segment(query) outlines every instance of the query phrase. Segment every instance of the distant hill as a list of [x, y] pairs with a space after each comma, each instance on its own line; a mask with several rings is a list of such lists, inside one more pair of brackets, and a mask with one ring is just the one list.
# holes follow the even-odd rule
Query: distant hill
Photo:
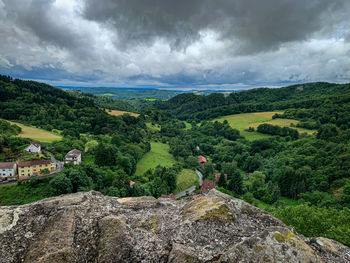
[[13, 120], [43, 128], [48, 130], [55, 129], [64, 130], [71, 132], [84, 133], [88, 132], [96, 134], [102, 134], [118, 132], [119, 133], [131, 133], [139, 127], [145, 128], [143, 121], [130, 116], [122, 116], [118, 117], [112, 116], [107, 113], [96, 104], [92, 98], [86, 97], [81, 97], [46, 84], [33, 81], [26, 81], [18, 79], [12, 79], [11, 77], [0, 75], [0, 118], [9, 120]]
[[96, 95], [109, 97], [114, 99], [125, 100], [148, 99], [169, 99], [183, 92], [165, 90], [149, 89], [150, 88], [145, 89], [141, 88], [123, 88], [101, 87], [76, 87], [58, 86], [58, 88], [65, 90], [76, 91], [80, 91], [86, 93], [90, 93]]
[[[327, 114], [332, 114], [331, 108], [335, 105], [338, 105], [334, 122], [344, 115], [350, 113], [348, 107], [350, 99], [350, 84], [336, 84], [319, 82], [317, 83], [309, 83], [280, 88], [261, 88], [245, 91], [232, 93], [227, 96], [223, 94], [217, 93], [210, 94], [206, 96], [196, 95], [190, 93], [177, 95], [168, 101], [159, 103], [156, 105], [158, 109], [164, 110], [182, 120], [202, 120], [215, 118], [221, 116], [240, 113], [251, 112], [282, 110], [294, 108], [301, 109], [306, 109], [303, 117], [319, 118]], [[300, 119], [303, 116], [295, 112], [293, 117]], [[329, 119], [329, 115], [324, 117]]]

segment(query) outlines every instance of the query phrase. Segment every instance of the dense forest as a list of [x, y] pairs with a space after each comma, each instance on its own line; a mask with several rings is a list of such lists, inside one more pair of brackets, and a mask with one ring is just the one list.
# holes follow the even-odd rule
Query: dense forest
[[[0, 118], [33, 125], [49, 130], [58, 130], [64, 139], [50, 143], [42, 143], [43, 148], [52, 153], [61, 161], [68, 151], [74, 148], [83, 151], [83, 163], [79, 166], [66, 165], [63, 171], [54, 177], [21, 182], [16, 186], [0, 191], [0, 204], [18, 204], [54, 195], [94, 189], [108, 195], [121, 197], [147, 195], [158, 197], [162, 194], [169, 194], [174, 191], [178, 174], [183, 169], [200, 169], [205, 179], [216, 180], [215, 174], [221, 174], [217, 184], [219, 190], [264, 208], [306, 236], [325, 236], [350, 245], [350, 84], [311, 83], [276, 89], [257, 89], [224, 95], [219, 93], [206, 95], [180, 94], [167, 101], [154, 101], [137, 107], [137, 111], [142, 114], [137, 118], [126, 115], [115, 117], [107, 114], [103, 108], [126, 110], [134, 109], [135, 105], [103, 97], [75, 92], [66, 92], [41, 83], [20, 80], [0, 75]], [[315, 130], [315, 135], [297, 132], [293, 127], [281, 127], [269, 124], [259, 125], [255, 131], [267, 137], [262, 139], [248, 140], [227, 122], [212, 121], [215, 117], [239, 113], [270, 111], [280, 111], [273, 116], [277, 119], [298, 119], [297, 127]], [[151, 141], [167, 144], [175, 164], [170, 167], [159, 166], [140, 175], [135, 174], [137, 164], [151, 149]], [[0, 121], [1, 151], [6, 148], [5, 160], [8, 155], [15, 155], [29, 140], [15, 136], [21, 131], [17, 127]], [[209, 160], [204, 167], [198, 168], [197, 155], [204, 155]], [[149, 129], [150, 125], [160, 129]]]

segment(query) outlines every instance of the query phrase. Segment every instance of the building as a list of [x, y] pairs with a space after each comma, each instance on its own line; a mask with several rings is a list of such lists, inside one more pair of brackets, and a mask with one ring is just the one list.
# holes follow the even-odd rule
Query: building
[[77, 150], [78, 149], [74, 149], [70, 151], [66, 154], [64, 159], [64, 163], [71, 163], [75, 165], [79, 165], [81, 162], [81, 151]]
[[42, 174], [42, 170], [47, 169], [51, 172], [50, 173], [56, 170], [56, 164], [52, 162], [50, 161], [52, 160], [34, 160], [30, 161], [18, 162], [17, 167], [18, 165], [18, 173], [19, 179], [24, 179], [29, 177], [33, 175], [41, 176]]
[[[218, 182], [221, 176], [221, 173], [216, 173], [215, 176], [216, 182]], [[227, 174], [224, 174], [225, 178], [225, 181], [227, 181]]]
[[41, 145], [39, 143], [35, 142], [30, 142], [30, 145], [25, 148], [24, 150], [30, 153], [40, 153], [41, 151]]
[[204, 180], [202, 184], [201, 190], [201, 194], [206, 195], [208, 194], [210, 190], [215, 188], [216, 187], [216, 183], [214, 181], [210, 180]]
[[134, 188], [132, 187], [136, 184], [135, 183], [134, 181], [130, 181], [129, 184], [130, 188]]
[[162, 194], [161, 197], [161, 198], [165, 198], [169, 199], [176, 200], [175, 196], [172, 192], [171, 194], [167, 195]]
[[204, 168], [204, 166], [207, 161], [207, 159], [203, 156], [199, 155], [201, 156], [198, 156], [198, 162], [201, 168]]
[[15, 162], [0, 162], [0, 177], [4, 178], [11, 177], [15, 176], [16, 174], [16, 170], [17, 166]]

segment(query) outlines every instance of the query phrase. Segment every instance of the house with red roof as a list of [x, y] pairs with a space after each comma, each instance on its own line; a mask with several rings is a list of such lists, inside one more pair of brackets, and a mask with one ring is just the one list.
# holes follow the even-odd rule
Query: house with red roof
[[130, 188], [132, 188], [134, 186], [135, 182], [134, 181], [130, 181], [129, 184]]
[[216, 183], [214, 181], [210, 180], [204, 180], [202, 184], [201, 190], [201, 194], [206, 195], [208, 194], [210, 190], [215, 188], [216, 187]]
[[198, 157], [198, 162], [201, 168], [204, 168], [205, 163], [207, 163], [207, 159], [203, 156], [201, 155], [199, 156]]
[[176, 200], [175, 196], [172, 192], [171, 194], [167, 195], [162, 194], [161, 197], [162, 198], [166, 198], [174, 200]]
[[[218, 182], [221, 176], [221, 173], [216, 173], [215, 176], [216, 182]], [[227, 181], [227, 174], [224, 174], [225, 178], [225, 181]]]

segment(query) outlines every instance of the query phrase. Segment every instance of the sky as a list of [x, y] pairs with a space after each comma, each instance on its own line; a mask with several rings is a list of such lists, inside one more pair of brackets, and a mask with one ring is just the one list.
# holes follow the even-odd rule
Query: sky
[[0, 74], [6, 74], [18, 78], [37, 80], [58, 86], [155, 87], [171, 89], [193, 89], [238, 90], [256, 87], [278, 87], [299, 83], [321, 81], [340, 83], [350, 83], [350, 0], [162, 0], [0, 0]]

